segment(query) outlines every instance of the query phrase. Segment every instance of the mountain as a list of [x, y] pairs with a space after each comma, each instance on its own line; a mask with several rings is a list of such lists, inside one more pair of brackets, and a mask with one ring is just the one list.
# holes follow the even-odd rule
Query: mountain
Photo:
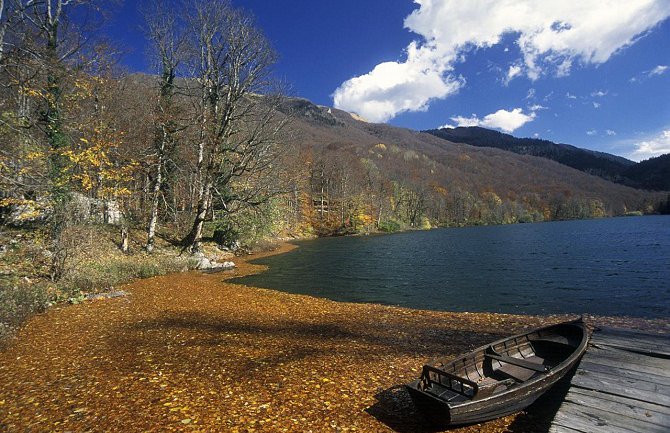
[[658, 190], [668, 190], [668, 183], [656, 178], [665, 166], [666, 171], [670, 168], [666, 159], [646, 165], [641, 165], [621, 157], [605, 153], [580, 148], [567, 144], [556, 143], [546, 140], [527, 138], [518, 138], [511, 135], [479, 127], [459, 127], [455, 128], [445, 128], [426, 131], [428, 133], [453, 142], [460, 142], [480, 147], [490, 147], [497, 148], [523, 155], [531, 155], [553, 160], [575, 169], [599, 176], [611, 181], [639, 188]]
[[643, 161], [628, 168], [623, 174], [625, 178], [630, 179], [632, 183], [644, 189], [670, 191], [670, 154], [666, 154]]
[[[457, 130], [461, 135], [447, 139], [432, 133], [415, 131], [384, 124], [369, 123], [352, 114], [329, 107], [316, 105], [305, 99], [289, 98], [280, 109], [292, 118], [291, 142], [294, 147], [284, 163], [296, 178], [296, 197], [300, 191], [310, 194], [315, 203], [327, 194], [330, 213], [336, 207], [341, 217], [350, 209], [364, 209], [377, 219], [402, 219], [410, 225], [417, 225], [417, 213], [426, 217], [431, 221], [449, 225], [501, 223], [621, 215], [631, 211], [650, 212], [666, 197], [662, 194], [643, 191], [609, 181], [550, 159], [529, 154], [519, 154], [498, 148], [475, 146], [462, 143], [470, 136], [501, 137], [492, 131], [464, 128]], [[636, 163], [615, 156], [582, 150], [571, 146], [543, 142], [544, 154], [554, 153], [561, 158], [585, 161], [582, 165], [619, 176]], [[526, 146], [531, 149], [535, 144], [528, 142]]]

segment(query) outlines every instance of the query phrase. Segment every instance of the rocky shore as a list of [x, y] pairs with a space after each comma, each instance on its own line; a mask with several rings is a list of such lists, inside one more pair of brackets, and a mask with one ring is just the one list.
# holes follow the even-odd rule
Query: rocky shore
[[[172, 431], [217, 432], [418, 432], [435, 431], [417, 414], [401, 385], [417, 376], [423, 363], [434, 357], [453, 356], [490, 341], [523, 329], [566, 319], [562, 316], [542, 317], [421, 311], [377, 305], [344, 303], [231, 284], [227, 278], [262, 271], [262, 267], [235, 259], [236, 269], [213, 273], [195, 271], [151, 278], [118, 287], [126, 296], [96, 299], [76, 305], [59, 307], [31, 319], [0, 352], [0, 430], [10, 432], [76, 432], [93, 431], [153, 432]], [[465, 432], [518, 432], [541, 431], [546, 428], [546, 415], [530, 411], [482, 424], [455, 430]], [[589, 318], [593, 322], [650, 329], [668, 329], [668, 322], [618, 318]]]

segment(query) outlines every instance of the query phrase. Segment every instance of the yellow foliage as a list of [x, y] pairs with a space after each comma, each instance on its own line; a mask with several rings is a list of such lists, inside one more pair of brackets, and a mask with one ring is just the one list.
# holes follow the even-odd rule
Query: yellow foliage
[[128, 195], [131, 191], [123, 185], [130, 181], [139, 164], [135, 161], [130, 161], [120, 166], [113, 156], [115, 151], [123, 142], [121, 133], [99, 122], [91, 127], [86, 136], [79, 138], [79, 142], [71, 148], [60, 152], [72, 163], [72, 169], [71, 179], [79, 183], [82, 189], [86, 191], [95, 190], [99, 198], [111, 198]]
[[371, 225], [375, 220], [376, 219], [372, 216], [364, 212], [359, 212], [356, 216], [356, 218], [359, 224], [367, 226], [367, 225]]
[[40, 151], [31, 151], [33, 152], [28, 152], [25, 157], [27, 160], [31, 161], [40, 159], [44, 157], [45, 156], [44, 152]]
[[433, 185], [433, 190], [440, 195], [444, 197], [446, 197], [448, 194], [448, 190], [443, 186], [438, 184], [434, 184], [436, 185]]
[[0, 207], [13, 206], [11, 205], [22, 206], [34, 205], [37, 203], [36, 202], [32, 200], [13, 198], [3, 198], [5, 199], [0, 199]]

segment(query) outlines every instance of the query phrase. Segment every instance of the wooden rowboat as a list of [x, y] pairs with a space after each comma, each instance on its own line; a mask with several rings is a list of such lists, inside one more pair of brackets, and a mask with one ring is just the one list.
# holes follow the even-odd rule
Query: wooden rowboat
[[421, 377], [406, 386], [417, 407], [432, 421], [446, 425], [457, 425], [481, 422], [518, 412], [531, 404], [575, 366], [587, 348], [588, 332], [584, 322], [580, 319], [538, 329], [496, 341], [450, 361], [438, 360], [424, 366]]

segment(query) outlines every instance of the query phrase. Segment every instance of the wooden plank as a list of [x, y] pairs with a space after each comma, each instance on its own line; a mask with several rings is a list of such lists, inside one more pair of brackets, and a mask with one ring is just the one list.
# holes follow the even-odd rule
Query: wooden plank
[[[587, 369], [585, 366], [589, 364], [594, 364], [618, 368], [620, 367], [652, 375], [657, 378], [665, 378], [670, 381], [670, 360], [668, 363], [668, 368], [646, 365], [643, 363], [634, 364], [621, 359], [620, 357], [612, 356], [585, 356], [580, 363], [580, 368]], [[642, 357], [641, 355], [637, 355], [638, 357]]]
[[611, 375], [615, 375], [624, 379], [651, 383], [670, 387], [670, 377], [651, 373], [647, 370], [639, 370], [632, 366], [621, 363], [618, 366], [608, 365], [600, 363], [598, 359], [588, 359], [590, 360], [585, 360], [580, 363], [580, 369], [585, 371], [598, 372]]
[[580, 407], [572, 408], [576, 405], [569, 403], [564, 403], [560, 408], [553, 421], [553, 424], [586, 433], [643, 433], [632, 430], [626, 426], [624, 427], [605, 422], [587, 415], [580, 411]]
[[641, 366], [646, 366], [660, 368], [670, 372], [670, 360], [648, 356], [644, 356], [623, 350], [607, 347], [603, 347], [591, 346], [583, 358], [585, 360], [594, 357], [600, 358], [613, 359], [621, 363], [631, 364]]
[[607, 401], [628, 405], [632, 407], [659, 413], [670, 416], [670, 407], [653, 403], [636, 400], [601, 392], [576, 387], [572, 387], [569, 391], [568, 395], [573, 394], [596, 398]]
[[[670, 386], [662, 384], [638, 380], [620, 376], [613, 372], [579, 369], [573, 378], [572, 383], [577, 384], [577, 381], [586, 378], [590, 378], [610, 384], [620, 386], [624, 392], [623, 396], [626, 396], [625, 392], [629, 391], [631, 387], [638, 390], [660, 393], [665, 395], [670, 396]], [[617, 392], [616, 394], [621, 394]]]
[[544, 373], [548, 370], [543, 364], [530, 361], [510, 356], [504, 356], [493, 354], [486, 353], [485, 356], [486, 358], [490, 358], [501, 362], [517, 366], [535, 371]]
[[640, 339], [641, 340], [634, 340], [630, 338], [623, 337], [612, 334], [601, 334], [593, 338], [592, 343], [598, 345], [606, 345], [625, 349], [631, 351], [637, 351], [651, 354], [655, 354], [665, 356], [670, 356], [670, 345], [666, 344], [666, 342], [651, 342]]
[[670, 335], [615, 328], [603, 328], [593, 334], [590, 346], [571, 381], [571, 387], [550, 428], [550, 433], [597, 433], [601, 432], [614, 433], [632, 432], [638, 433], [670, 431]]
[[589, 408], [569, 403], [563, 403], [556, 416], [555, 420], [558, 424], [575, 429], [582, 429], [587, 432], [628, 433], [667, 433], [667, 427], [654, 424], [647, 422], [634, 419], [618, 414], [608, 412], [595, 408]]
[[601, 395], [588, 395], [569, 392], [565, 400], [566, 401], [585, 408], [596, 409], [611, 413], [619, 416], [623, 416], [640, 421], [655, 424], [659, 426], [670, 426], [670, 414], [665, 414], [634, 405], [638, 401], [630, 400], [623, 402], [600, 398], [603, 393], [598, 393]]
[[602, 335], [595, 339], [591, 343], [598, 345], [605, 345], [622, 348], [629, 351], [642, 351], [660, 355], [667, 356], [670, 352], [669, 348], [661, 344], [642, 341], [635, 341], [611, 335]]
[[664, 334], [647, 332], [635, 330], [619, 328], [601, 327], [600, 330], [594, 333], [594, 337], [597, 337], [601, 335], [612, 335], [631, 340], [648, 342], [658, 344], [662, 346], [666, 346], [670, 345], [670, 334]]
[[639, 382], [626, 380], [616, 376], [599, 373], [578, 370], [570, 383], [574, 386], [606, 392], [612, 394], [653, 403], [666, 405], [670, 405], [670, 387], [660, 385], [656, 385], [646, 382]]
[[585, 432], [582, 430], [576, 430], [572, 428], [563, 426], [556, 424], [551, 424], [550, 428], [548, 433], [588, 433], [590, 432]]

